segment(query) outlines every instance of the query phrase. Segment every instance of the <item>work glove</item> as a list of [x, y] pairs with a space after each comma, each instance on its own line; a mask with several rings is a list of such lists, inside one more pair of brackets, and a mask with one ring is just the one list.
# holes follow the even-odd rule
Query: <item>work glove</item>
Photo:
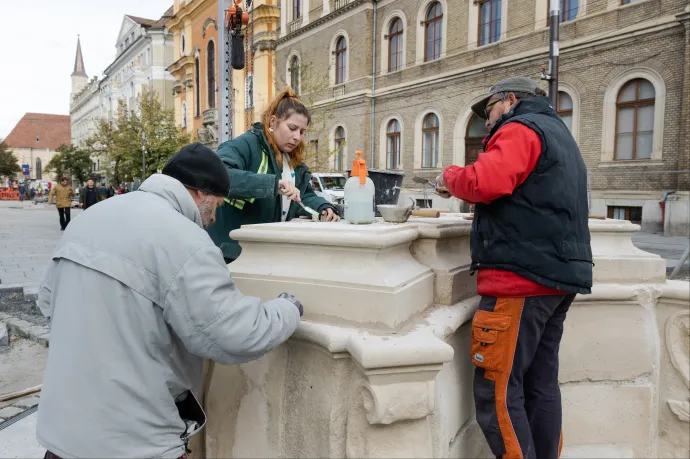
[[301, 303], [292, 295], [284, 292], [279, 295], [278, 298], [283, 298], [289, 301], [298, 308], [300, 316], [304, 315], [303, 314], [303, 307]]

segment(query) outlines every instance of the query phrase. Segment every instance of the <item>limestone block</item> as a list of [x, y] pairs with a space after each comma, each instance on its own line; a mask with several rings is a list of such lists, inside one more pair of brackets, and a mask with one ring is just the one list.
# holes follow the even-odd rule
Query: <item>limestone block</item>
[[389, 424], [371, 424], [368, 418], [371, 408], [372, 400], [366, 398], [366, 391], [360, 390], [367, 385], [366, 377], [359, 373], [353, 382], [353, 393], [350, 398], [351, 402], [348, 413], [347, 426], [346, 457], [357, 458], [389, 458], [432, 457], [432, 437], [429, 418], [425, 417], [417, 419], [403, 420]]
[[282, 424], [284, 420], [285, 377], [288, 352], [286, 345], [281, 345], [259, 360], [240, 365], [227, 366], [216, 364], [206, 400], [207, 424], [205, 431], [206, 439], [206, 457], [228, 457], [259, 458], [280, 457], [281, 447]]
[[9, 335], [7, 326], [4, 322], [0, 322], [0, 346], [8, 346], [9, 344]]
[[273, 297], [284, 291], [294, 294], [305, 307], [305, 318], [322, 322], [359, 324], [371, 328], [395, 328], [427, 308], [433, 302], [433, 273], [410, 255], [409, 244], [418, 237], [418, 231], [414, 226], [373, 224], [369, 225], [351, 225], [347, 223], [288, 223], [245, 226], [231, 233], [231, 237], [239, 241], [243, 249], [242, 254], [230, 267], [238, 287], [246, 294], [267, 298]]
[[431, 268], [435, 274], [434, 289], [434, 304], [450, 305], [476, 294], [476, 281], [469, 273], [471, 261], [469, 243], [469, 238], [471, 222], [455, 216], [441, 219], [419, 218], [410, 219], [411, 224], [416, 224], [420, 235], [418, 239], [413, 242], [410, 249], [414, 258], [422, 264]]
[[284, 447], [282, 457], [345, 457], [346, 426], [351, 375], [353, 370], [352, 361], [343, 353], [333, 354], [314, 344], [299, 340], [291, 340], [288, 344], [289, 359], [287, 372], [285, 397]]
[[492, 459], [495, 457], [492, 453], [488, 444], [478, 424], [473, 419], [466, 424], [448, 444], [448, 452], [442, 456], [435, 457], [465, 458]]
[[688, 396], [690, 388], [690, 301], [690, 283], [678, 281], [670, 281], [662, 289], [662, 294], [656, 311], [661, 350], [660, 361], [659, 406], [658, 435], [658, 457], [687, 457], [690, 448], [690, 437], [688, 433], [690, 418], [690, 400]]
[[[466, 323], [446, 341], [454, 350], [453, 360], [444, 364], [436, 379], [436, 409], [432, 417], [432, 427], [434, 434], [435, 457], [449, 457], [451, 445], [464, 426], [475, 419], [475, 412], [472, 383], [474, 372], [474, 366], [469, 357], [471, 323]], [[479, 457], [477, 456], [458, 456], [451, 453], [450, 457]]]
[[577, 301], [571, 306], [564, 324], [564, 333], [560, 348], [559, 380], [563, 383], [577, 381], [619, 381], [632, 380], [653, 371], [656, 345], [654, 319], [651, 311], [633, 301], [626, 302], [601, 300], [599, 301]]
[[589, 223], [592, 252], [594, 261], [593, 276], [595, 283], [613, 283], [624, 284], [649, 283], [664, 283], [666, 278], [666, 263], [660, 256], [643, 251], [635, 247], [632, 242], [632, 234], [640, 229], [639, 225], [635, 225], [627, 221], [609, 219], [603, 220], [590, 219]]
[[652, 453], [654, 426], [653, 418], [655, 399], [655, 391], [651, 383], [636, 385], [622, 385], [602, 383], [581, 383], [561, 386], [563, 405], [563, 425], [564, 447], [597, 444], [630, 444], [636, 458], [655, 457]]

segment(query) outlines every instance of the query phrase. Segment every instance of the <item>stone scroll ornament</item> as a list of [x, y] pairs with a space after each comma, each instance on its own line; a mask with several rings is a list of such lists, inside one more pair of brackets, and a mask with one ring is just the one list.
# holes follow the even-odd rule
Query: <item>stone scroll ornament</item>
[[[688, 388], [690, 388], [690, 312], [682, 312], [675, 315], [668, 320], [666, 328], [666, 343], [672, 364], [680, 374]], [[668, 399], [668, 403], [671, 410], [681, 421], [690, 422], [690, 400], [681, 401]]]

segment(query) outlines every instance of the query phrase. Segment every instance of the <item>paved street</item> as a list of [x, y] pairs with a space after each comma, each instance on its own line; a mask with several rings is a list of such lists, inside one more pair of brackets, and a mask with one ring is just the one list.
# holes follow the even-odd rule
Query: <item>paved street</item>
[[[59, 217], [55, 207], [44, 204], [35, 205], [31, 202], [0, 201], [0, 281], [1, 285], [12, 284], [30, 285], [39, 283], [47, 263], [62, 234], [59, 223]], [[72, 209], [72, 219], [76, 218], [82, 211], [78, 209]]]

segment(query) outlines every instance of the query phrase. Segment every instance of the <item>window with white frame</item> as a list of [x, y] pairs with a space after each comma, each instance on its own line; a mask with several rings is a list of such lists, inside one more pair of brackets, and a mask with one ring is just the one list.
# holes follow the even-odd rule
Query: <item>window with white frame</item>
[[438, 166], [439, 154], [439, 135], [440, 125], [438, 117], [433, 113], [429, 113], [424, 118], [422, 126], [422, 168], [435, 168]]
[[299, 95], [300, 81], [300, 62], [298, 56], [293, 56], [290, 61], [289, 69], [290, 77], [290, 86], [297, 95]]
[[557, 101], [557, 114], [572, 133], [573, 125], [573, 101], [569, 94], [563, 91], [559, 91]]
[[344, 148], [346, 140], [344, 127], [338, 126], [335, 131], [334, 138], [335, 153], [334, 164], [334, 169], [340, 171], [344, 170]]
[[345, 37], [341, 36], [337, 39], [335, 52], [336, 62], [336, 84], [342, 84], [346, 81], [347, 73], [347, 42]]
[[426, 15], [424, 25], [425, 30], [424, 41], [424, 61], [426, 62], [435, 60], [441, 58], [442, 48], [443, 9], [439, 2], [435, 2], [429, 6]]
[[401, 139], [401, 128], [400, 123], [397, 119], [393, 119], [388, 122], [388, 125], [386, 131], [386, 167], [389, 169], [400, 169]]
[[403, 48], [403, 21], [399, 18], [394, 18], [389, 27], [388, 40], [389, 53], [388, 58], [388, 72], [399, 71], [402, 67], [404, 46]]
[[502, 0], [480, 0], [479, 5], [479, 34], [478, 41], [480, 46], [486, 45], [498, 41], [501, 35], [502, 7]]
[[638, 78], [630, 81], [623, 86], [618, 94], [616, 106], [616, 137], [614, 147], [614, 159], [619, 160], [628, 160], [651, 159], [654, 130], [655, 88], [647, 79]]

